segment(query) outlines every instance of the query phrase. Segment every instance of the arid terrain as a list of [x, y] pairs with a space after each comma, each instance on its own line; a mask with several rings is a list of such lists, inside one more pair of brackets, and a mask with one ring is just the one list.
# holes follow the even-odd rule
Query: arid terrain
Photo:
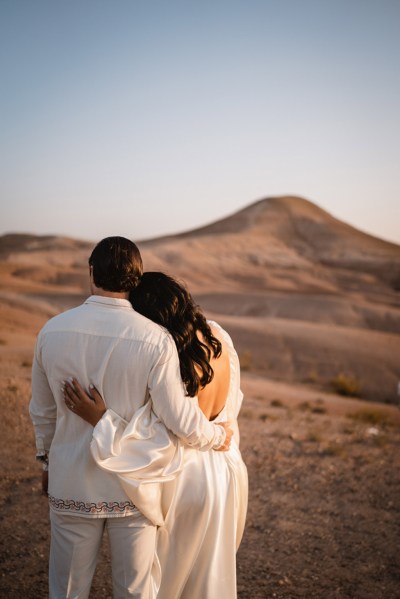
[[[238, 556], [238, 592], [240, 599], [261, 598], [393, 599], [400, 597], [400, 418], [398, 386], [400, 379], [400, 247], [369, 236], [341, 222], [306, 200], [291, 197], [262, 200], [228, 218], [193, 232], [139, 243], [146, 270], [163, 270], [184, 280], [208, 315], [221, 323], [231, 334], [241, 359], [244, 402], [240, 420], [243, 455], [249, 469], [250, 493], [247, 527]], [[0, 597], [36, 599], [47, 597], [48, 511], [46, 500], [40, 494], [40, 468], [36, 465], [33, 432], [29, 419], [30, 373], [35, 336], [48, 317], [79, 303], [88, 294], [87, 261], [93, 243], [64, 238], [9, 234], [0, 238], [0, 386], [2, 475], [0, 485], [1, 534], [0, 539]], [[111, 598], [110, 567], [106, 540], [90, 596], [99, 599]]]

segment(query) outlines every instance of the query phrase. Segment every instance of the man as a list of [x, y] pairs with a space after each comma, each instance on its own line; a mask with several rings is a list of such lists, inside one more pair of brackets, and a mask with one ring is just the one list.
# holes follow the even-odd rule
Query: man
[[114, 597], [150, 597], [151, 571], [155, 549], [156, 527], [142, 515], [124, 492], [116, 477], [96, 466], [89, 449], [93, 428], [66, 408], [61, 384], [73, 374], [86, 388], [92, 383], [108, 401], [108, 407], [128, 421], [151, 395], [154, 410], [172, 432], [191, 445], [200, 449], [227, 449], [232, 433], [227, 425], [213, 425], [184, 395], [175, 345], [169, 335], [157, 325], [135, 312], [128, 300], [129, 291], [135, 288], [142, 274], [142, 261], [138, 248], [129, 240], [119, 237], [111, 237], [102, 240], [94, 249], [89, 259], [91, 295], [83, 305], [63, 313], [50, 320], [39, 333], [33, 365], [30, 413], [35, 428], [38, 459], [48, 463], [49, 473], [48, 493], [50, 506], [51, 536], [49, 575], [50, 599], [88, 598], [104, 527], [107, 528], [111, 552]]

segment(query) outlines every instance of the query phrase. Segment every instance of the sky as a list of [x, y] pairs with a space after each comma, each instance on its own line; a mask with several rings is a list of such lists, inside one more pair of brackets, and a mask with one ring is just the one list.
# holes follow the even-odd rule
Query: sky
[[63, 235], [92, 241], [110, 235], [121, 235], [137, 240], [189, 230], [225, 217], [263, 197], [291, 194], [307, 198], [342, 220], [379, 237], [400, 243], [400, 0], [11, 0], [0, 0], [0, 234], [14, 232]]

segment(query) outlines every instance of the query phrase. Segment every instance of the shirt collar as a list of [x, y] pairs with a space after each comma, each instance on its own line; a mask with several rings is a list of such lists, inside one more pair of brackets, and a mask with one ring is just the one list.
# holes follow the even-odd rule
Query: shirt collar
[[133, 310], [132, 305], [128, 299], [116, 298], [108, 297], [106, 296], [92, 295], [83, 303], [88, 304], [96, 304], [107, 305], [117, 307], [125, 308]]

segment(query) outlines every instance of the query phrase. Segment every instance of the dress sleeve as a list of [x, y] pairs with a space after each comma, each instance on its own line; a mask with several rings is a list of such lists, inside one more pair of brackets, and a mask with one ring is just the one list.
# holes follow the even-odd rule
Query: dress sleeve
[[129, 498], [142, 513], [157, 526], [163, 524], [169, 505], [167, 483], [172, 482], [182, 469], [183, 461], [183, 446], [176, 436], [169, 432], [153, 410], [151, 399], [135, 413], [129, 423], [109, 408], [94, 428], [91, 444], [91, 454], [99, 467], [117, 476], [122, 487]]

